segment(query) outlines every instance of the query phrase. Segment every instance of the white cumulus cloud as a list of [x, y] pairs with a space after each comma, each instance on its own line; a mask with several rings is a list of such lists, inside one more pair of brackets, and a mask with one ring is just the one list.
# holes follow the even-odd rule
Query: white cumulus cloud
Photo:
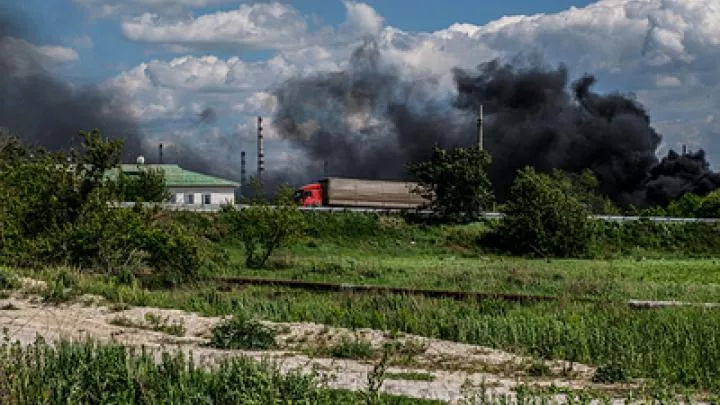
[[[177, 114], [199, 98], [225, 105], [233, 114], [247, 114], [250, 118], [238, 118], [246, 130], [252, 132], [251, 122], [255, 114], [270, 115], [274, 109], [272, 88], [288, 78], [343, 69], [356, 45], [365, 38], [374, 37], [386, 60], [398, 66], [404, 75], [435, 75], [440, 77], [444, 90], [453, 88], [449, 70], [456, 66], [471, 68], [477, 64], [495, 58], [510, 60], [520, 54], [530, 57], [537, 55], [552, 66], [563, 61], [571, 70], [572, 79], [586, 73], [598, 75], [598, 91], [617, 90], [636, 93], [640, 101], [649, 107], [652, 118], [669, 139], [666, 143], [672, 145], [689, 137], [698, 145], [705, 134], [718, 132], [706, 119], [720, 104], [720, 4], [715, 0], [600, 0], [584, 8], [572, 7], [559, 13], [509, 16], [481, 25], [460, 22], [434, 32], [413, 32], [386, 25], [386, 21], [371, 7], [361, 2], [343, 1], [347, 12], [346, 21], [338, 26], [313, 29], [309, 19], [287, 4], [275, 3], [243, 4], [236, 9], [183, 19], [175, 19], [148, 13], [123, 24], [124, 34], [133, 40], [175, 46], [184, 51], [203, 49], [207, 56], [184, 56], [170, 60], [151, 61], [130, 70], [111, 80], [114, 85], [129, 89], [139, 101], [139, 116], [152, 117], [163, 111], [167, 115]], [[277, 52], [265, 60], [250, 62], [237, 57], [223, 58], [212, 56], [213, 50], [229, 51], [236, 48], [270, 49]], [[683, 135], [683, 120], [692, 121], [693, 135]]]

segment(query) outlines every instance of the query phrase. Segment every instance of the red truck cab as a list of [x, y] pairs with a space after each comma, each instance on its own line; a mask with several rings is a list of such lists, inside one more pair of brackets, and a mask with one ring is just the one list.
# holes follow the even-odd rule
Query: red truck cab
[[323, 201], [322, 188], [319, 183], [313, 183], [311, 184], [305, 185], [296, 191], [295, 197], [295, 201], [301, 205], [305, 207], [322, 206]]

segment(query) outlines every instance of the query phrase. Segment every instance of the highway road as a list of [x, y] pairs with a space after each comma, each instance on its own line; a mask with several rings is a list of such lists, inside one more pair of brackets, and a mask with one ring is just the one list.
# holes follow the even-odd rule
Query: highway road
[[[678, 223], [691, 223], [696, 222], [711, 223], [720, 222], [719, 218], [689, 218], [665, 217], [614, 216], [603, 215], [592, 215], [592, 219], [597, 219], [614, 222], [628, 222], [646, 219], [655, 222]], [[300, 209], [304, 211], [331, 212], [358, 212], [388, 214], [401, 213], [405, 210], [393, 209], [371, 208], [347, 207], [301, 207]], [[168, 210], [202, 212], [217, 212], [221, 210], [222, 206], [217, 204], [203, 205], [192, 205], [163, 203], [159, 205]], [[500, 219], [504, 214], [497, 212], [487, 212], [482, 216], [487, 219]], [[135, 202], [122, 202], [114, 205], [119, 208], [130, 208], [134, 206]], [[417, 212], [422, 215], [431, 215], [432, 211], [424, 210]], [[248, 205], [237, 204], [235, 207], [241, 209], [248, 207]], [[144, 203], [144, 205], [149, 207], [155, 205], [155, 203]]]

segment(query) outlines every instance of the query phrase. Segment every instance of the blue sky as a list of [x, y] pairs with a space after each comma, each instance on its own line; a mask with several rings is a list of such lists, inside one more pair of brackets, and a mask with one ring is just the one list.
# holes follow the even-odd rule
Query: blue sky
[[[600, 79], [596, 90], [630, 92], [648, 107], [654, 124], [665, 137], [663, 148], [687, 144], [692, 148], [705, 147], [713, 159], [720, 160], [720, 90], [720, 5], [714, 0], [671, 2], [660, 0], [512, 0], [496, 1], [450, 0], [290, 0], [277, 3], [222, 0], [24, 0], [20, 5], [34, 23], [25, 39], [37, 46], [58, 46], [63, 48], [38, 48], [53, 61], [51, 68], [64, 80], [78, 84], [98, 84], [123, 97], [123, 104], [152, 139], [226, 154], [240, 134], [245, 149], [250, 149], [254, 115], [272, 116], [277, 100], [267, 90], [293, 77], [343, 69], [352, 50], [366, 37], [375, 37], [386, 60], [400, 67], [404, 76], [432, 76], [446, 92], [452, 67], [471, 67], [491, 59], [510, 60], [519, 53], [539, 54], [548, 64], [566, 63], [573, 79], [587, 71]], [[273, 131], [272, 122], [268, 122], [268, 154], [280, 164], [295, 165], [301, 157]], [[188, 126], [203, 108], [213, 108], [218, 112], [216, 122]], [[155, 13], [159, 17], [152, 19], [144, 14]], [[192, 8], [202, 2], [211, 6]], [[500, 25], [499, 19], [512, 15]]]
[[[83, 63], [64, 73], [74, 81], [91, 82], [101, 80], [148, 59], [173, 57], [173, 53], [155, 47], [129, 41], [123, 35], [117, 19], [91, 19], [89, 10], [70, 0], [25, 0], [20, 5], [31, 17], [37, 29], [32, 32], [39, 42], [56, 43], [72, 46], [74, 37], [89, 36], [95, 44], [91, 49], [75, 48], [83, 58]], [[457, 22], [462, 22], [481, 25], [506, 15], [521, 14], [552, 13], [564, 10], [572, 6], [581, 7], [590, 4], [591, 0], [505, 0], [501, 2], [464, 0], [391, 0], [373, 0], [364, 2], [370, 5], [384, 17], [387, 23], [407, 31], [436, 31]], [[345, 18], [345, 8], [340, 1], [292, 0], [286, 2], [304, 14], [319, 16], [324, 24], [339, 25]], [[236, 1], [220, 6], [199, 8], [192, 11], [196, 16], [229, 9], [241, 3]], [[265, 57], [267, 52], [236, 52], [249, 60]], [[194, 52], [189, 54], [201, 55], [205, 52]], [[216, 52], [228, 55], [234, 53]]]

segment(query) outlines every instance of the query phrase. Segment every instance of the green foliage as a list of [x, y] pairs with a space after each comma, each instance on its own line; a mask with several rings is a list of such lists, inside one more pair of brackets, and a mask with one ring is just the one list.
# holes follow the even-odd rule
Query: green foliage
[[[329, 405], [358, 403], [361, 399], [360, 394], [323, 388], [318, 374], [283, 373], [277, 364], [266, 362], [259, 363], [243, 357], [220, 361], [211, 371], [195, 364], [192, 358], [180, 352], [176, 353], [163, 352], [157, 362], [151, 352], [131, 350], [117, 345], [104, 346], [91, 341], [79, 343], [63, 341], [54, 346], [39, 340], [29, 346], [6, 342], [0, 349], [0, 392], [3, 396], [3, 403], [22, 405], [49, 404], [215, 404], [271, 404], [288, 403]], [[402, 404], [417, 403], [405, 398], [382, 396], [383, 403]]]
[[625, 371], [623, 370], [622, 365], [614, 362], [609, 362], [598, 367], [595, 372], [593, 376], [592, 381], [598, 383], [603, 383], [608, 384], [621, 382], [625, 382], [628, 378]]
[[44, 301], [52, 303], [59, 303], [68, 301], [81, 293], [77, 290], [78, 283], [78, 279], [76, 275], [66, 270], [63, 270], [57, 274], [43, 294]]
[[247, 317], [244, 313], [240, 312], [231, 318], [223, 321], [212, 329], [212, 334], [211, 345], [216, 348], [225, 349], [258, 350], [266, 350], [275, 347], [276, 343], [275, 339], [277, 332], [272, 328], [266, 326], [257, 320]]
[[452, 222], [471, 222], [492, 205], [494, 198], [488, 173], [488, 168], [491, 162], [490, 155], [485, 151], [478, 148], [459, 148], [451, 150], [447, 150], [435, 146], [430, 160], [412, 163], [408, 168], [420, 184], [415, 192], [430, 201], [429, 206], [441, 220]]
[[602, 194], [599, 189], [600, 185], [595, 175], [590, 169], [586, 169], [579, 173], [564, 172], [564, 171], [553, 169], [550, 174], [554, 181], [565, 184], [566, 189], [579, 201], [586, 205], [592, 214], [607, 215], [615, 215], [619, 214], [619, 210], [608, 197]]
[[8, 268], [0, 266], [0, 290], [11, 290], [19, 288], [21, 284], [19, 279], [15, 272]]
[[645, 253], [661, 252], [666, 255], [675, 254], [690, 257], [703, 257], [720, 255], [720, 224], [714, 223], [667, 223], [655, 222], [648, 219], [620, 223], [616, 222], [597, 222], [595, 249], [600, 254], [613, 256], [633, 254], [640, 252]]
[[276, 199], [274, 207], [258, 199], [251, 205], [242, 209], [226, 206], [221, 212], [221, 221], [227, 227], [230, 237], [239, 239], [243, 245], [246, 259], [245, 264], [249, 267], [259, 268], [264, 266], [274, 251], [282, 246], [286, 246], [301, 239], [304, 235], [306, 224], [305, 217], [296, 205], [281, 191]]
[[579, 198], [570, 180], [556, 173], [552, 176], [536, 172], [533, 168], [528, 167], [519, 171], [510, 192], [504, 217], [494, 234], [487, 237], [485, 242], [494, 243], [511, 252], [538, 257], [581, 257], [587, 255], [590, 249], [593, 236], [592, 222], [588, 219], [589, 209], [585, 202]]
[[[116, 274], [125, 271], [151, 271], [159, 283], [170, 284], [201, 279], [211, 265], [223, 257], [200, 236], [195, 236], [178, 224], [164, 219], [158, 210], [144, 210], [140, 207], [133, 210], [111, 208], [107, 203], [118, 200], [118, 195], [129, 184], [123, 179], [118, 184], [108, 179], [107, 172], [119, 165], [122, 142], [105, 140], [98, 131], [80, 133], [83, 148], [67, 158], [62, 154], [45, 153], [41, 150], [28, 152], [23, 159], [3, 159], [0, 174], [0, 198], [5, 198], [0, 213], [0, 263], [28, 268], [55, 264], [97, 269]], [[157, 173], [141, 175], [142, 187], [151, 187], [145, 192], [156, 193], [160, 183]]]
[[331, 357], [347, 359], [368, 359], [372, 357], [374, 353], [372, 346], [369, 342], [357, 338], [353, 339], [347, 336], [343, 336], [340, 342], [333, 345], [328, 349], [328, 353]]
[[144, 167], [140, 167], [138, 173], [129, 175], [119, 170], [119, 174], [115, 186], [116, 188], [115, 193], [119, 201], [130, 202], [163, 202], [168, 200], [171, 195], [166, 185], [165, 178], [165, 172], [161, 169], [157, 169]]

